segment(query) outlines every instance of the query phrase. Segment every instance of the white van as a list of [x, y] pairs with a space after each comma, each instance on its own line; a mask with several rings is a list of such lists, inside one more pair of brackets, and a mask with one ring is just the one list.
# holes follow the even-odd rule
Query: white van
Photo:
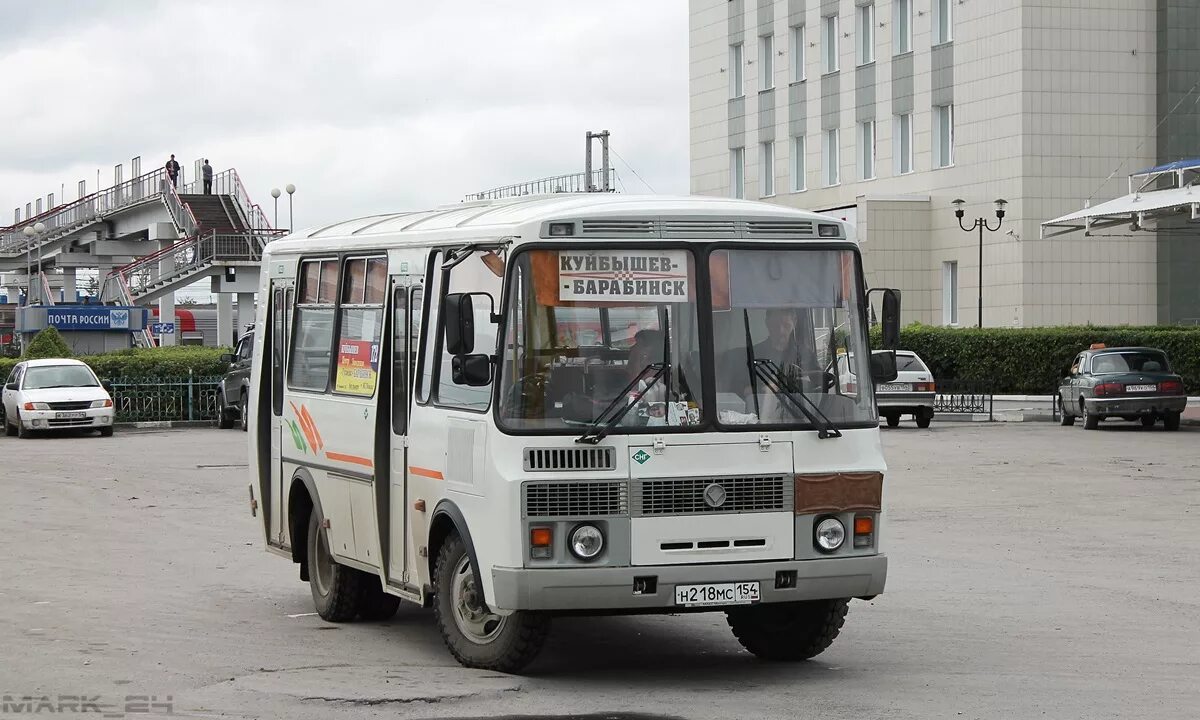
[[[858, 249], [838, 220], [772, 205], [721, 199], [560, 194], [458, 204], [430, 211], [365, 217], [297, 233], [269, 245], [264, 255], [249, 412], [252, 509], [260, 509], [267, 548], [298, 563], [320, 616], [333, 622], [387, 617], [401, 599], [431, 607], [451, 653], [464, 665], [515, 672], [535, 657], [556, 613], [725, 611], [736, 636], [752, 653], [774, 660], [802, 660], [823, 651], [840, 631], [850, 598], [872, 598], [884, 588], [887, 562], [880, 539], [884, 462], [870, 383], [848, 393], [839, 381], [835, 358], [846, 351], [859, 358], [858, 377], [894, 378], [894, 354], [869, 360], [864, 281]], [[894, 326], [899, 294], [887, 291], [889, 325]]]

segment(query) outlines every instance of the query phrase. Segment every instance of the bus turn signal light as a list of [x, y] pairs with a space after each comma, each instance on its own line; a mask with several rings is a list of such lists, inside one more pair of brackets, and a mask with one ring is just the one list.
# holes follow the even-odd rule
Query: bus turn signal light
[[553, 532], [551, 527], [535, 527], [530, 529], [530, 556], [534, 559], [548, 559], [553, 557]]
[[551, 528], [545, 527], [531, 528], [530, 535], [531, 546], [536, 547], [548, 547], [552, 545], [552, 538], [553, 534]]
[[854, 532], [853, 547], [858, 548], [866, 548], [873, 546], [873, 536], [874, 522], [872, 516], [856, 516], [854, 519]]

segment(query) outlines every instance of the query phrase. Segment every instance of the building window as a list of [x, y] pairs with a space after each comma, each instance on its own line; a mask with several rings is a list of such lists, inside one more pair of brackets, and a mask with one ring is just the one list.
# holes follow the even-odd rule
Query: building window
[[743, 45], [739, 43], [740, 44], [730, 45], [729, 58], [729, 96], [731, 99], [743, 97], [744, 93], [743, 82]]
[[838, 21], [837, 15], [823, 17], [822, 47], [823, 55], [823, 73], [831, 73], [839, 70], [838, 59], [839, 50]]
[[794, 136], [791, 140], [791, 153], [790, 170], [791, 192], [801, 192], [806, 190], [806, 159], [805, 155], [806, 145], [804, 136]]
[[791, 27], [791, 53], [790, 57], [791, 65], [791, 82], [806, 81], [805, 70], [805, 27], [802, 25]]
[[942, 267], [942, 312], [944, 325], [957, 325], [959, 321], [958, 310], [959, 297], [958, 292], [958, 263], [954, 261], [944, 261]]
[[857, 11], [858, 15], [857, 42], [858, 65], [865, 65], [875, 62], [875, 8], [874, 3], [858, 7]]
[[899, 55], [912, 52], [912, 0], [893, 0], [893, 40], [894, 54]]
[[769, 197], [775, 195], [774, 158], [774, 142], [764, 142], [760, 143], [759, 174], [760, 197]]
[[744, 148], [733, 148], [730, 152], [730, 173], [731, 197], [739, 199], [744, 198]]
[[911, 114], [902, 114], [894, 116], [893, 140], [894, 174], [899, 175], [911, 173], [913, 169], [913, 131]]
[[953, 0], [934, 0], [934, 45], [951, 42], [953, 38]]
[[859, 143], [860, 175], [862, 180], [870, 180], [875, 178], [876, 132], [874, 120], [860, 123], [859, 130]]
[[823, 146], [823, 164], [825, 171], [825, 186], [837, 186], [840, 181], [839, 158], [839, 130], [833, 129], [825, 131]]
[[759, 90], [771, 90], [774, 86], [774, 61], [773, 36], [769, 35], [764, 35], [759, 38], [759, 69], [760, 75]]
[[938, 168], [953, 166], [954, 158], [954, 138], [953, 105], [934, 106], [933, 122], [934, 166]]

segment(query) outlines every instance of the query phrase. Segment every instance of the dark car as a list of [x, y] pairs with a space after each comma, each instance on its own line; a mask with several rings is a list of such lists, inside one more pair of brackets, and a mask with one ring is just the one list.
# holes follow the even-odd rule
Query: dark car
[[253, 348], [253, 332], [248, 332], [240, 338], [233, 354], [222, 355], [222, 360], [230, 364], [218, 387], [219, 427], [225, 429], [239, 426], [244, 432], [247, 428], [247, 412]]
[[1109, 348], [1097, 343], [1077, 356], [1059, 388], [1058, 399], [1062, 425], [1073, 425], [1076, 417], [1082, 417], [1085, 429], [1096, 429], [1099, 422], [1111, 417], [1118, 417], [1128, 421], [1140, 421], [1145, 427], [1151, 427], [1161, 418], [1166, 430], [1177, 431], [1187, 400], [1181, 376], [1171, 373], [1167, 355], [1161, 350], [1143, 347], [1127, 347]]

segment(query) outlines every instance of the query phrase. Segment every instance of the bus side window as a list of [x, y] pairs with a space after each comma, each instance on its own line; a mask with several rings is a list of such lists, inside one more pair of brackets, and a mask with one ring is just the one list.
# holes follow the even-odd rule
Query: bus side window
[[417, 401], [423, 403], [429, 401], [435, 358], [433, 358], [437, 333], [431, 331], [441, 324], [436, 317], [441, 294], [441, 285], [443, 254], [440, 250], [431, 254], [429, 267], [431, 270], [426, 282], [430, 289], [429, 297], [425, 302], [426, 308], [421, 309], [425, 314], [422, 324], [424, 334], [418, 366], [417, 392], [416, 393]]
[[273, 306], [271, 310], [271, 332], [270, 336], [272, 367], [272, 410], [274, 415], [278, 416], [282, 414], [283, 408], [283, 388], [285, 360], [284, 355], [285, 342], [284, 321], [286, 314], [284, 306], [284, 292], [282, 288], [276, 288], [273, 294]]
[[287, 366], [288, 384], [290, 388], [325, 392], [329, 384], [334, 325], [336, 293], [338, 284], [338, 261], [334, 259], [306, 261], [301, 266], [299, 295], [297, 303], [296, 322], [290, 357]]
[[[493, 354], [497, 351], [497, 325], [492, 322], [490, 315], [494, 304], [498, 305], [503, 281], [484, 262], [485, 251], [475, 251], [471, 256], [453, 267], [450, 271], [447, 293], [479, 293], [473, 298], [474, 320], [474, 353]], [[491, 384], [475, 387], [453, 383], [451, 367], [453, 356], [448, 352], [443, 341], [438, 380], [436, 403], [440, 405], [479, 411], [487, 411], [491, 396]], [[438, 327], [444, 327], [439, 320]], [[487, 296], [492, 298], [490, 303]]]
[[410, 323], [408, 309], [408, 289], [400, 287], [394, 290], [392, 341], [393, 358], [392, 363], [392, 412], [391, 416], [393, 433], [397, 435], [406, 435], [409, 378], [408, 369], [408, 350], [410, 335]]

